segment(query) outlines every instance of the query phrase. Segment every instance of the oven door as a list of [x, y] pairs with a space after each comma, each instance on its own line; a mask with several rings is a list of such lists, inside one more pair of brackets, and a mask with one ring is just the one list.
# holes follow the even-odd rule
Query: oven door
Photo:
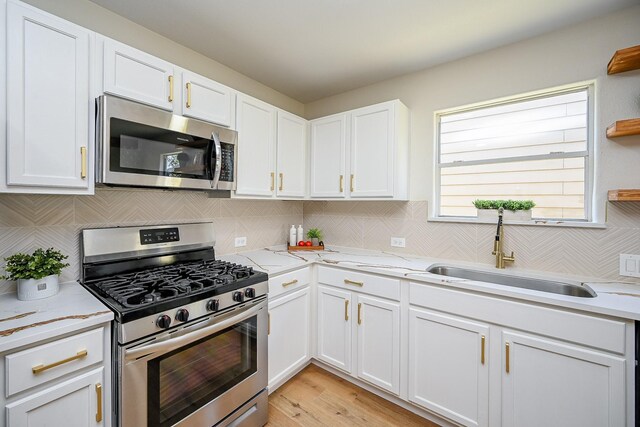
[[228, 313], [198, 321], [140, 344], [124, 347], [120, 351], [119, 367], [121, 378], [119, 401], [120, 425], [124, 427], [211, 426], [217, 423], [249, 401], [267, 386], [267, 300], [263, 299], [240, 307]]

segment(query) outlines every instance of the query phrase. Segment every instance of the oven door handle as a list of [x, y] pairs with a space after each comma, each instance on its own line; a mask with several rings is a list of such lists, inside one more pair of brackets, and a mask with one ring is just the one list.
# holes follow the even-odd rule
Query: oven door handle
[[157, 353], [165, 353], [193, 342], [205, 337], [211, 335], [252, 317], [258, 314], [259, 311], [264, 308], [264, 304], [259, 304], [251, 308], [244, 310], [239, 314], [205, 327], [175, 338], [141, 347], [125, 350], [125, 360], [131, 360]]
[[221, 144], [217, 132], [213, 132], [212, 135], [213, 143], [213, 147], [215, 151], [215, 165], [214, 160], [211, 156], [209, 159], [209, 170], [212, 171], [211, 184], [212, 189], [217, 189], [222, 167], [221, 156]]

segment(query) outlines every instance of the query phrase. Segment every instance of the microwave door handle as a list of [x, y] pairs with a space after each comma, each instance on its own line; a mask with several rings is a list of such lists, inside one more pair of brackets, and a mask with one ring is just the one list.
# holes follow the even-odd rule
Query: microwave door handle
[[[215, 168], [213, 167], [214, 165], [210, 164], [210, 169], [213, 171], [211, 185], [212, 190], [217, 188], [221, 172], [222, 163], [221, 162], [221, 144], [217, 133], [213, 131], [212, 135], [215, 152]], [[212, 162], [212, 160], [210, 157], [209, 161]]]
[[251, 308], [243, 310], [241, 313], [208, 326], [205, 326], [192, 332], [173, 338], [161, 342], [150, 344], [146, 346], [138, 347], [131, 349], [125, 350], [125, 360], [133, 360], [153, 354], [158, 353], [165, 353], [183, 346], [220, 331], [252, 317], [256, 315], [260, 310], [264, 308], [264, 304], [259, 304]]

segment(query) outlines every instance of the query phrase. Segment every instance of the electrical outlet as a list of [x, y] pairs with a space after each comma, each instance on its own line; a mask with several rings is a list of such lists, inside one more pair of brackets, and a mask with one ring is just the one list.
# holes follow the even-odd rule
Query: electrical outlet
[[236, 237], [235, 240], [235, 247], [243, 247], [247, 245], [247, 238], [245, 237]]
[[626, 254], [620, 254], [619, 274], [622, 276], [635, 277], [640, 277], [640, 255]]
[[399, 247], [403, 248], [406, 246], [405, 239], [406, 238], [400, 237], [391, 237], [391, 240], [390, 245], [393, 247]]

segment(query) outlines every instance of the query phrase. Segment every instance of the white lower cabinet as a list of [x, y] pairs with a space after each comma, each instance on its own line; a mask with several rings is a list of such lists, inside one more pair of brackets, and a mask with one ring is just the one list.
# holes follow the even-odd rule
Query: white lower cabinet
[[6, 413], [7, 427], [40, 427], [53, 426], [80, 427], [103, 426], [105, 416], [110, 415], [104, 413], [104, 399], [110, 397], [105, 395], [102, 388], [104, 383], [104, 368], [101, 367], [87, 373], [75, 377], [22, 399], [6, 405]]
[[409, 391], [408, 395], [410, 401], [442, 415], [458, 423], [468, 426], [489, 426], [489, 363], [488, 359], [489, 341], [489, 325], [435, 312], [411, 308], [409, 312]]
[[518, 332], [503, 331], [502, 336], [503, 361], [501, 373], [502, 377], [502, 427], [533, 427], [542, 426], [584, 427], [621, 426], [626, 425], [625, 359], [586, 348]]
[[269, 301], [269, 336], [268, 357], [269, 361], [268, 374], [268, 382], [270, 390], [276, 387], [291, 374], [295, 372], [309, 361], [310, 357], [310, 287], [305, 288], [284, 295]]
[[351, 316], [351, 293], [344, 291], [323, 286], [318, 286], [317, 293], [318, 303], [317, 358], [333, 366], [349, 373], [351, 372], [351, 345], [352, 339]]

